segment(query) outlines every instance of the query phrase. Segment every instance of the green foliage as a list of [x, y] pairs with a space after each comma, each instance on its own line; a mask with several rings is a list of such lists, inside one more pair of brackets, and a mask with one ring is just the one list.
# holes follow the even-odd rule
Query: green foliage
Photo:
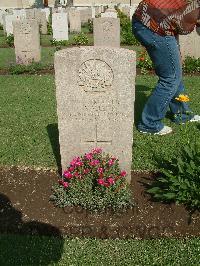
[[48, 35], [52, 35], [53, 34], [52, 25], [52, 12], [50, 12], [49, 19], [49, 21], [47, 23], [47, 33]]
[[59, 47], [64, 46], [68, 46], [69, 45], [69, 41], [65, 40], [62, 40], [58, 41], [54, 39], [49, 41], [52, 42], [50, 43], [54, 46]]
[[93, 33], [93, 21], [94, 20], [90, 19], [88, 21], [88, 27], [89, 33]]
[[85, 209], [93, 211], [101, 211], [106, 208], [117, 209], [121, 209], [133, 206], [130, 190], [125, 178], [126, 172], [124, 171], [120, 171], [118, 160], [107, 154], [102, 153], [101, 149], [97, 148], [81, 157], [74, 158], [70, 164], [66, 171], [64, 171], [63, 178], [59, 181], [59, 185], [56, 185], [53, 189], [53, 194], [51, 198], [58, 207], [73, 206], [80, 206]]
[[6, 43], [11, 47], [15, 46], [14, 45], [14, 35], [13, 34], [9, 34], [6, 38]]
[[140, 52], [137, 58], [137, 67], [141, 69], [141, 73], [143, 74], [147, 74], [149, 70], [152, 70], [153, 68], [153, 64], [146, 50], [144, 50]]
[[3, 26], [0, 22], [0, 30], [3, 30]]
[[198, 72], [200, 73], [200, 58], [196, 59], [193, 57], [187, 56], [184, 61], [183, 65], [183, 69], [185, 73], [192, 73], [190, 74]]
[[73, 37], [73, 44], [78, 45], [87, 45], [89, 43], [89, 39], [88, 39], [87, 35], [82, 32], [78, 34]]
[[147, 191], [151, 194], [157, 199], [164, 201], [174, 201], [177, 203], [181, 203], [193, 209], [200, 209], [200, 143], [194, 142], [196, 143], [189, 144], [185, 146], [181, 154], [173, 160], [168, 161], [165, 163], [165, 167], [161, 170], [162, 176], [157, 179]]
[[10, 74], [15, 75], [23, 74], [25, 73], [34, 74], [41, 70], [46, 69], [51, 69], [54, 67], [52, 66], [48, 66], [48, 68], [42, 64], [40, 63], [35, 63], [33, 62], [32, 64], [28, 65], [19, 65], [21, 64], [15, 65], [11, 65], [9, 68], [9, 70]]
[[117, 9], [118, 16], [120, 19], [121, 37], [121, 42], [122, 44], [133, 45], [137, 46], [141, 44], [137, 41], [132, 32], [132, 27], [130, 19], [119, 9]]

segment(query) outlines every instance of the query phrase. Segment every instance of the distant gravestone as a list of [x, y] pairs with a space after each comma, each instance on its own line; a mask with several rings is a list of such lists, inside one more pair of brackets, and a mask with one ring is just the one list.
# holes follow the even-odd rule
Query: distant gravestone
[[113, 18], [117, 18], [117, 13], [115, 9], [113, 8], [109, 8], [104, 12], [106, 13], [102, 13], [101, 16], [103, 18], [107, 18], [108, 17]]
[[187, 35], [179, 35], [179, 43], [181, 55], [184, 60], [186, 56], [194, 57], [197, 58], [195, 59], [200, 58], [200, 35], [198, 34], [198, 30], [195, 29], [193, 32]]
[[3, 19], [3, 15], [7, 13], [6, 12], [2, 10], [0, 10], [0, 24], [3, 25], [4, 23]]
[[45, 8], [40, 10], [46, 14], [46, 20], [49, 21], [50, 11], [50, 9], [49, 8]]
[[12, 15], [14, 14], [8, 15], [6, 13], [5, 18], [5, 31], [7, 35], [12, 34], [13, 34], [13, 22], [20, 19], [21, 18], [16, 15]]
[[36, 9], [35, 12], [35, 18], [38, 22], [40, 27], [40, 30], [41, 34], [47, 34], [47, 26], [46, 13], [41, 11], [42, 10]]
[[27, 65], [32, 63], [33, 62], [39, 62], [41, 58], [40, 45], [39, 25], [38, 24], [36, 20], [29, 20], [25, 19], [20, 21], [16, 21], [13, 23], [14, 27], [14, 42], [16, 59], [16, 63], [19, 64], [23, 64]]
[[110, 18], [96, 18], [93, 20], [94, 30], [94, 44], [95, 46], [114, 47], [120, 47], [120, 19], [116, 18], [112, 18], [108, 17]]
[[52, 16], [52, 23], [53, 35], [53, 39], [57, 40], [58, 41], [64, 40], [68, 40], [68, 18], [67, 13], [53, 13]]
[[92, 9], [89, 7], [80, 7], [78, 8], [77, 8], [80, 12], [81, 23], [87, 23], [89, 19], [90, 21], [92, 18]]
[[80, 10], [74, 9], [76, 8], [71, 8], [69, 11], [69, 20], [70, 28], [70, 32], [81, 32], [81, 25]]
[[55, 54], [55, 67], [56, 87], [57, 107], [60, 147], [62, 170], [64, 171], [73, 157], [78, 156], [87, 152], [96, 147], [101, 147], [106, 152], [116, 156], [119, 160], [121, 167], [127, 171], [128, 175], [128, 182], [131, 178], [132, 151], [133, 137], [134, 103], [135, 95], [136, 56], [134, 51], [130, 51], [126, 49], [91, 47], [76, 48], [61, 50]]

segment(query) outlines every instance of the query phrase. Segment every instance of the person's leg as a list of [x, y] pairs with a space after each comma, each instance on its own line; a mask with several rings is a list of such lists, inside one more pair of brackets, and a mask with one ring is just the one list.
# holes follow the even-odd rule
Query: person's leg
[[161, 121], [165, 116], [172, 98], [176, 95], [182, 80], [182, 73], [179, 50], [176, 39], [172, 36], [161, 36], [153, 32], [141, 23], [137, 21], [133, 20], [133, 32], [136, 38], [140, 41], [142, 45], [146, 47], [148, 53], [154, 64], [156, 73], [158, 75], [159, 79], [154, 91], [149, 98], [144, 108], [142, 115], [141, 121], [138, 126], [138, 130], [145, 132], [150, 132], [152, 133], [159, 132], [164, 126]]

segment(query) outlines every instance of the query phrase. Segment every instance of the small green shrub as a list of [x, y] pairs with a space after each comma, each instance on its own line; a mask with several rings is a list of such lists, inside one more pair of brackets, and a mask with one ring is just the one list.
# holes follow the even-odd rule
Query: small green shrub
[[89, 33], [93, 33], [93, 21], [94, 20], [90, 19], [88, 21], [88, 27]]
[[50, 13], [49, 17], [49, 21], [47, 23], [47, 33], [48, 35], [52, 35], [53, 34], [52, 25], [52, 13]]
[[73, 40], [73, 44], [78, 45], [87, 45], [89, 43], [89, 39], [88, 39], [87, 35], [81, 32], [82, 33], [78, 33], [80, 34], [74, 36]]
[[124, 14], [121, 10], [117, 8], [118, 18], [120, 18], [121, 38], [121, 42], [122, 44], [131, 45], [139, 46], [140, 44], [136, 39], [132, 32], [132, 27], [131, 22], [127, 15]]
[[141, 69], [141, 73], [144, 74], [146, 74], [150, 71], [148, 70], [152, 70], [154, 68], [153, 65], [153, 64], [146, 50], [144, 50], [140, 52], [137, 58], [137, 67]]
[[69, 41], [67, 40], [62, 40], [58, 41], [54, 39], [50, 40], [50, 41], [53, 46], [59, 47], [60, 45], [60, 47], [63, 46], [68, 46], [69, 45]]
[[14, 35], [13, 34], [9, 34], [6, 38], [6, 43], [7, 43], [9, 47], [13, 47], [14, 45]]
[[100, 148], [96, 148], [83, 156], [74, 158], [70, 164], [66, 171], [64, 171], [63, 178], [53, 188], [53, 194], [50, 199], [54, 201], [55, 205], [60, 207], [73, 206], [80, 206], [91, 211], [102, 211], [108, 208], [115, 210], [125, 208], [132, 207], [133, 203], [130, 190], [125, 178], [126, 172], [120, 170], [119, 163], [117, 159], [107, 154], [104, 154]]
[[21, 64], [15, 65], [11, 65], [9, 68], [9, 70], [10, 74], [15, 75], [23, 74], [25, 73], [34, 74], [41, 70], [46, 69], [51, 69], [54, 67], [52, 66], [45, 66], [40, 63], [33, 62], [32, 64], [28, 65], [19, 65]]
[[0, 30], [3, 30], [3, 26], [4, 25], [0, 24]]
[[162, 175], [157, 180], [152, 183], [151, 188], [146, 191], [151, 194], [155, 198], [162, 201], [168, 202], [172, 201], [177, 203], [181, 203], [192, 209], [200, 209], [200, 143], [191, 143], [185, 146], [182, 152], [178, 158], [174, 158], [173, 160], [165, 162], [164, 166], [161, 170]]
[[187, 56], [184, 61], [183, 64], [183, 71], [186, 73], [191, 73], [191, 74], [193, 73], [200, 72], [200, 58], [196, 59], [193, 57]]

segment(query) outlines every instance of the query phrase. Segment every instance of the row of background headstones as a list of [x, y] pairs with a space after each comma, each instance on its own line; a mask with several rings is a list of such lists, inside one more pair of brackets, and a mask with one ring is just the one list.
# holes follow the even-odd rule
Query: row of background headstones
[[[16, 58], [16, 62], [19, 64], [29, 64], [33, 61], [40, 62], [40, 44], [39, 29], [39, 25], [35, 19], [23, 19], [21, 20], [17, 20], [13, 22], [14, 34], [14, 42]], [[120, 21], [117, 17], [117, 13], [115, 9], [107, 9], [105, 12], [103, 17], [98, 18], [94, 18], [93, 22], [94, 24], [94, 46], [113, 47], [120, 47]], [[57, 37], [64, 40], [65, 36], [68, 40], [68, 24], [67, 13], [64, 12], [60, 13], [53, 13], [52, 21], [53, 25], [53, 34], [58, 36]], [[81, 31], [80, 13], [79, 10], [72, 9], [69, 12], [70, 29], [73, 31]], [[77, 20], [78, 16], [77, 11], [79, 15], [79, 19]], [[79, 23], [76, 22], [79, 21]]]
[[[103, 6], [96, 7], [92, 7], [62, 8], [63, 7], [52, 8], [53, 19], [52, 24], [54, 32], [53, 38], [57, 40], [68, 40], [68, 26], [69, 20], [71, 23], [70, 32], [81, 32], [81, 23], [87, 22], [89, 19], [93, 19], [95, 16], [95, 14], [100, 14], [101, 12], [103, 17], [105, 13], [103, 13], [105, 10]], [[47, 23], [50, 13], [50, 8], [44, 8], [42, 9], [10, 9], [7, 11], [0, 10], [0, 24], [2, 24], [7, 35], [13, 33], [13, 26], [12, 21], [19, 19], [36, 19], [41, 26], [40, 30], [42, 34], [47, 34]], [[193, 56], [199, 59], [200, 55], [199, 36], [195, 30], [192, 34], [185, 36], [179, 36], [179, 42], [183, 58], [187, 55]], [[123, 5], [119, 6], [122, 11], [131, 19], [134, 12], [137, 7], [137, 4], [131, 6]], [[109, 17], [108, 13], [105, 17]], [[113, 17], [111, 11], [111, 17]], [[65, 15], [61, 13], [66, 13]], [[68, 21], [68, 23], [65, 22]]]
[[[0, 24], [4, 25], [6, 22], [4, 21], [4, 17], [7, 16], [11, 16], [7, 18], [7, 25], [8, 24], [12, 24], [12, 20], [17, 18], [22, 18], [33, 19], [34, 15], [34, 11], [31, 11], [34, 9], [9, 9], [8, 11], [0, 10]], [[97, 6], [95, 7], [78, 7], [75, 9], [80, 10], [80, 18], [82, 23], [89, 21], [87, 20], [95, 17], [94, 13], [95, 14], [101, 13], [105, 11], [105, 7], [101, 6]], [[134, 5], [129, 7], [126, 5], [121, 5], [120, 8], [124, 13], [128, 15], [131, 19], [134, 12], [137, 6], [138, 5]], [[52, 13], [59, 12], [68, 12], [69, 8], [65, 8], [59, 7], [57, 8], [52, 8]], [[46, 13], [46, 17], [48, 21], [48, 19], [50, 12], [50, 8], [46, 8], [42, 9], [36, 9]], [[8, 25], [8, 34], [13, 32], [12, 31], [12, 26]]]

